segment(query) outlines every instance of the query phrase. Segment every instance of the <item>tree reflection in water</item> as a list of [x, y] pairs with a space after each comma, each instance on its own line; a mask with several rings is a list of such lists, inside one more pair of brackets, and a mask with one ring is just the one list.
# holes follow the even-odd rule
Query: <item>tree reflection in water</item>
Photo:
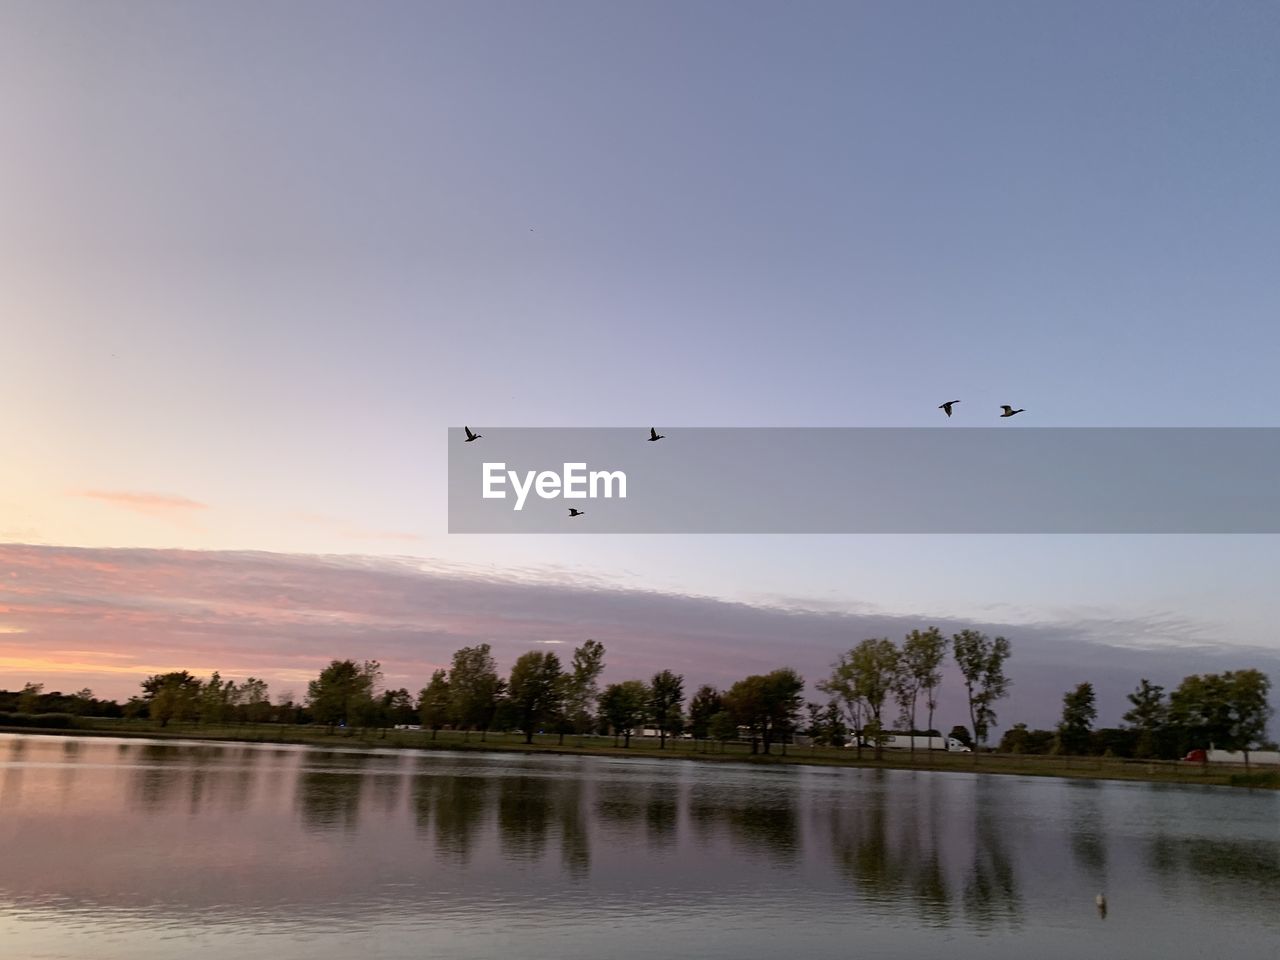
[[176, 748], [170, 745], [150, 743], [143, 743], [133, 760], [136, 765], [132, 769], [130, 792], [133, 804], [152, 814], [158, 814], [175, 802], [175, 790], [183, 778], [183, 771], [175, 764]]
[[367, 806], [383, 818], [391, 817], [398, 809], [403, 799], [404, 781], [400, 768], [404, 758], [394, 755], [374, 755], [370, 765], [370, 770], [365, 774], [368, 799]]
[[1005, 842], [1004, 826], [1006, 819], [997, 777], [979, 775], [974, 782], [973, 811], [974, 825], [972, 869], [964, 887], [963, 900], [966, 917], [976, 926], [983, 928], [993, 927], [1003, 920], [1016, 927], [1020, 923], [1021, 910], [1014, 867]]
[[468, 863], [477, 838], [488, 819], [494, 784], [491, 778], [481, 776], [439, 775], [428, 771], [432, 769], [432, 761], [422, 758], [412, 786], [412, 804], [419, 835], [426, 837], [430, 831], [430, 823], [434, 820], [434, 838], [436, 851], [462, 864]]
[[648, 787], [644, 809], [648, 841], [655, 848], [670, 847], [676, 842], [679, 813], [680, 793], [679, 785], [673, 781], [664, 779], [651, 782]]
[[[933, 925], [946, 924], [950, 918], [949, 894], [941, 854], [941, 815], [933, 793], [914, 781], [893, 780], [882, 770], [867, 773], [870, 782], [856, 805], [834, 802], [829, 811], [832, 845], [836, 860], [844, 876], [873, 901], [897, 904], [908, 898], [919, 907], [921, 919]], [[890, 796], [895, 786], [909, 794], [901, 797]]]
[[362, 770], [369, 758], [366, 754], [333, 754], [318, 752], [308, 755], [299, 771], [297, 782], [296, 801], [304, 826], [310, 831], [327, 832], [340, 829], [347, 832], [354, 832], [357, 826], [363, 777]]
[[597, 816], [601, 821], [615, 826], [626, 827], [637, 825], [645, 811], [635, 784], [619, 780], [602, 780], [597, 782], [595, 808]]
[[1080, 781], [1069, 784], [1069, 798], [1068, 825], [1071, 852], [1078, 868], [1088, 876], [1093, 886], [1100, 892], [1107, 890], [1107, 853], [1105, 827], [1105, 817], [1102, 810], [1099, 783], [1095, 781]]
[[499, 784], [498, 823], [503, 853], [510, 860], [537, 860], [543, 855], [547, 842], [551, 816], [553, 783], [549, 778], [534, 776], [508, 776], [501, 779]]
[[779, 864], [793, 864], [798, 861], [801, 846], [799, 825], [793, 786], [788, 783], [775, 783], [743, 790], [728, 790], [718, 785], [699, 783], [690, 792], [689, 807], [690, 819], [696, 831], [704, 841], [723, 828], [732, 842], [750, 852], [762, 852]]
[[22, 791], [24, 769], [16, 764], [21, 762], [26, 751], [26, 740], [20, 736], [9, 740], [4, 774], [0, 781], [0, 808], [12, 809], [16, 807]]
[[559, 826], [561, 849], [561, 862], [567, 874], [574, 880], [586, 879], [590, 871], [590, 832], [586, 820], [584, 799], [585, 781], [577, 776], [572, 776], [559, 781], [555, 794], [556, 818]]

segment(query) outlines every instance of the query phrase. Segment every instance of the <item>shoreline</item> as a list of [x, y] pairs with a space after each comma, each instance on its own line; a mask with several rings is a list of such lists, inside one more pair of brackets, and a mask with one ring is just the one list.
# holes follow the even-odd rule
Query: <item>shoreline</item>
[[464, 737], [452, 731], [441, 731], [437, 739], [422, 731], [396, 731], [328, 734], [322, 727], [265, 725], [236, 727], [145, 728], [134, 723], [107, 723], [90, 726], [63, 728], [0, 726], [2, 734], [136, 739], [299, 746], [360, 751], [382, 749], [463, 753], [474, 752], [693, 761], [716, 763], [734, 762], [768, 766], [805, 766], [1044, 777], [1272, 789], [1280, 789], [1280, 768], [1255, 766], [1250, 769], [1203, 765], [1177, 761], [1019, 754], [985, 754], [975, 762], [973, 754], [951, 754], [941, 751], [887, 754], [879, 761], [866, 749], [862, 759], [831, 747], [789, 747], [787, 753], [751, 754], [746, 744], [730, 743], [722, 753], [715, 743], [670, 739], [666, 749], [634, 737], [632, 747], [613, 746], [611, 738], [567, 736], [561, 745], [556, 735], [541, 735], [542, 742], [527, 744], [510, 734]]

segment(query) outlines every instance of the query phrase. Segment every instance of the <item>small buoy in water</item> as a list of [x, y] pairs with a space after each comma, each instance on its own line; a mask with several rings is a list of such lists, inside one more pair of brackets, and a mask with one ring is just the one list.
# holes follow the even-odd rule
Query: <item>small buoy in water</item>
[[1095, 902], [1100, 915], [1105, 918], [1107, 911], [1107, 903], [1106, 898], [1101, 892], [1095, 897]]

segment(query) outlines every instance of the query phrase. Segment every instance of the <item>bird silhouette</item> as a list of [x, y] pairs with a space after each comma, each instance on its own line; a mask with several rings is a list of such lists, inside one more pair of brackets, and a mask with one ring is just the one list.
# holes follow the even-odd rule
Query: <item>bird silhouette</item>
[[571, 518], [581, 516], [586, 512], [574, 508], [569, 508], [569, 515]]
[[949, 419], [952, 415], [952, 406], [957, 403], [962, 402], [958, 400], [952, 400], [939, 405], [938, 409], [942, 409]]
[[464, 425], [464, 430], [466, 434], [466, 438], [464, 442], [471, 442], [475, 440], [480, 439], [482, 435], [472, 432], [468, 427]]
[[1011, 417], [1019, 413], [1024, 412], [1024, 409], [1014, 409], [1008, 405], [1002, 405], [1003, 412], [1000, 416], [1003, 418]]
[[649, 442], [654, 442], [665, 438], [665, 435], [661, 435], [657, 433], [655, 428], [651, 427], [650, 436], [647, 438]]
[[1101, 918], [1105, 919], [1108, 910], [1107, 901], [1105, 895], [1100, 892], [1095, 899], [1095, 903]]

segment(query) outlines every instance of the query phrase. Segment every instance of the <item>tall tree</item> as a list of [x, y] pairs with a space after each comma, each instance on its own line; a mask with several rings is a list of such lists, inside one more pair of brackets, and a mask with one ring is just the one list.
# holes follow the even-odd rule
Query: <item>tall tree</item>
[[270, 699], [269, 684], [261, 678], [250, 676], [241, 684], [241, 715], [244, 720], [254, 724], [264, 722], [270, 719], [272, 714]]
[[864, 720], [864, 704], [855, 682], [854, 672], [850, 660], [850, 654], [846, 653], [841, 655], [833, 666], [831, 675], [826, 679], [817, 683], [817, 688], [842, 705], [848, 717], [853, 736], [857, 759], [862, 759]]
[[695, 739], [704, 740], [708, 737], [710, 718], [723, 709], [723, 698], [721, 694], [714, 686], [704, 685], [699, 688], [690, 702], [689, 711], [689, 723], [690, 731]]
[[202, 682], [185, 670], [149, 676], [141, 682], [149, 717], [160, 722], [161, 727], [165, 727], [170, 720], [193, 720], [197, 713]]
[[241, 694], [234, 681], [223, 681], [218, 671], [214, 671], [208, 680], [203, 683], [200, 696], [200, 720], [205, 723], [220, 724], [227, 721], [238, 704]]
[[1151, 757], [1157, 753], [1157, 738], [1166, 725], [1168, 718], [1168, 709], [1164, 699], [1164, 687], [1153, 684], [1146, 678], [1142, 678], [1137, 688], [1126, 696], [1132, 708], [1124, 714], [1123, 721], [1138, 733], [1135, 749], [1135, 757]]
[[381, 709], [387, 723], [393, 726], [406, 725], [411, 725], [418, 716], [413, 697], [407, 688], [385, 690], [380, 699]]
[[1194, 746], [1243, 751], [1248, 761], [1248, 752], [1265, 738], [1266, 727], [1272, 711], [1268, 701], [1270, 682], [1266, 675], [1255, 669], [1186, 677], [1170, 696], [1169, 709], [1170, 721], [1180, 729], [1187, 741]]
[[1095, 694], [1091, 683], [1085, 682], [1064, 694], [1062, 716], [1058, 728], [1058, 739], [1062, 752], [1070, 754], [1086, 754], [1089, 750], [1092, 725], [1097, 715]]
[[[941, 666], [945, 658], [947, 646], [944, 636], [937, 627], [931, 627], [923, 631], [913, 630], [907, 635], [903, 643], [901, 675], [910, 677], [914, 691], [910, 705], [910, 729], [915, 730], [915, 703], [917, 694], [923, 693], [928, 716], [926, 730], [932, 731], [934, 716], [937, 704], [937, 690], [941, 682]], [[914, 751], [914, 736], [911, 744]]]
[[562, 669], [558, 657], [553, 652], [531, 651], [520, 656], [513, 666], [507, 687], [508, 697], [517, 710], [520, 729], [525, 733], [525, 744], [531, 744], [540, 723], [562, 711], [564, 687]]
[[18, 697], [17, 704], [18, 712], [28, 714], [38, 712], [40, 699], [43, 695], [44, 683], [26, 682]]
[[753, 755], [758, 753], [767, 725], [765, 683], [763, 675], [752, 675], [737, 681], [725, 692], [723, 700], [726, 711], [732, 716], [735, 727], [747, 727], [750, 736], [751, 751]]
[[682, 718], [681, 707], [684, 701], [683, 684], [683, 677], [668, 670], [663, 670], [653, 676], [649, 686], [649, 716], [659, 731], [660, 749], [664, 749], [667, 735], [677, 729]]
[[977, 631], [965, 629], [952, 637], [953, 655], [964, 679], [974, 739], [974, 759], [976, 764], [982, 745], [986, 742], [991, 726], [997, 719], [993, 704], [1007, 695], [1011, 683], [1003, 672], [1010, 653], [1010, 643], [999, 635], [994, 640]]
[[1268, 723], [1274, 711], [1269, 702], [1270, 684], [1269, 677], [1255, 668], [1228, 673], [1234, 722], [1234, 741], [1238, 748], [1244, 752], [1246, 766], [1249, 762], [1249, 751], [1265, 742]]
[[351, 725], [368, 702], [372, 700], [375, 685], [381, 673], [378, 661], [366, 661], [362, 664], [349, 660], [334, 660], [323, 670], [317, 679], [310, 681], [307, 696], [308, 704], [316, 721], [326, 724], [331, 730], [339, 724]]
[[724, 705], [738, 726], [746, 726], [750, 731], [753, 754], [759, 752], [762, 745], [764, 754], [769, 754], [773, 743], [780, 739], [785, 743], [787, 737], [795, 727], [803, 701], [804, 680], [791, 668], [781, 668], [764, 675], [752, 675], [734, 683], [723, 697]]
[[707, 733], [709, 737], [720, 742], [720, 752], [723, 753], [726, 742], [738, 736], [738, 726], [736, 718], [728, 709], [724, 709], [711, 716], [707, 725]]
[[571, 667], [566, 676], [565, 712], [569, 725], [573, 732], [581, 734], [589, 731], [593, 723], [599, 693], [598, 680], [604, 668], [605, 647], [600, 642], [588, 639], [574, 651]]
[[250, 723], [260, 723], [265, 721], [270, 717], [271, 707], [267, 682], [255, 677], [248, 677], [241, 686], [244, 718]]
[[76, 692], [73, 696], [73, 703], [72, 708], [74, 713], [78, 715], [87, 715], [93, 708], [96, 702], [91, 689], [86, 687]]
[[489, 643], [463, 648], [454, 653], [448, 680], [453, 711], [452, 718], [455, 728], [467, 731], [481, 730], [483, 740], [492, 721], [502, 687]]
[[765, 675], [764, 693], [767, 724], [764, 740], [765, 753], [769, 753], [771, 742], [782, 741], [784, 755], [786, 746], [798, 724], [800, 711], [803, 703], [804, 680], [793, 668], [779, 668]]
[[808, 714], [808, 734], [817, 745], [844, 746], [847, 731], [842, 718], [840, 704], [833, 699], [825, 705], [817, 702], [810, 702], [806, 705]]
[[839, 703], [833, 699], [828, 701], [822, 712], [820, 721], [823, 727], [823, 736], [825, 744], [835, 747], [843, 747], [847, 742], [848, 729], [844, 723]]
[[373, 728], [384, 727], [389, 723], [381, 694], [382, 690], [383, 674], [380, 662], [375, 660], [365, 660], [360, 666], [361, 688], [351, 707], [351, 715], [348, 722], [354, 721], [356, 725], [362, 728]]
[[839, 659], [830, 678], [820, 685], [820, 689], [838, 698], [851, 707], [850, 714], [860, 746], [864, 735], [874, 742], [876, 759], [882, 756], [884, 728], [883, 709], [885, 701], [894, 689], [899, 675], [900, 654], [893, 642], [886, 638], [865, 639]]
[[600, 699], [600, 709], [604, 719], [613, 732], [616, 744], [618, 735], [624, 736], [624, 747], [628, 747], [632, 730], [643, 723], [649, 699], [649, 690], [642, 681], [631, 680], [608, 685]]
[[418, 706], [421, 725], [432, 731], [432, 740], [436, 739], [438, 732], [448, 721], [452, 712], [451, 692], [447, 672], [442, 669], [437, 669], [433, 673], [429, 682], [420, 692]]

